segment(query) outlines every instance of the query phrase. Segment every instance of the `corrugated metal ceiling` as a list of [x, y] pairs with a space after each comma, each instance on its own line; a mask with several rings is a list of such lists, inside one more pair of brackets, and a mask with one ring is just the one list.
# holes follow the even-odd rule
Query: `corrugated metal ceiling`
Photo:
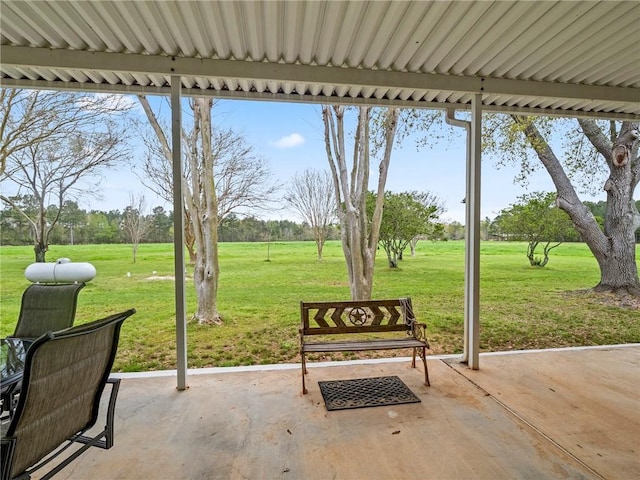
[[324, 102], [363, 103], [468, 108], [473, 94], [482, 93], [484, 108], [507, 111], [514, 109], [536, 113], [594, 114], [640, 119], [640, 1], [422, 1], [416, 2], [394, 1], [263, 1], [28, 1], [2, 0], [0, 4], [0, 73], [3, 85], [48, 88], [71, 88], [138, 92], [167, 93], [171, 75], [179, 75], [187, 94], [208, 94], [225, 97]]

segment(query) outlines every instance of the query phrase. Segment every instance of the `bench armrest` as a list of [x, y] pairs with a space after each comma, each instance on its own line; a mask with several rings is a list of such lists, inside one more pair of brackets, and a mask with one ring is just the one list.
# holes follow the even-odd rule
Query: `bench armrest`
[[421, 322], [413, 321], [408, 326], [407, 335], [419, 340], [422, 340], [426, 341], [426, 324]]

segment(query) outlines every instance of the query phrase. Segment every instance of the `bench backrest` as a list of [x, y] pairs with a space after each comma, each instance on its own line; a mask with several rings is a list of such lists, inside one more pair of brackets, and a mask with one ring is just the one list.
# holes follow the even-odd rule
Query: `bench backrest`
[[410, 298], [360, 301], [325, 302], [301, 302], [301, 326], [303, 335], [319, 335], [349, 333], [363, 333], [405, 331], [410, 330], [410, 324], [414, 317]]

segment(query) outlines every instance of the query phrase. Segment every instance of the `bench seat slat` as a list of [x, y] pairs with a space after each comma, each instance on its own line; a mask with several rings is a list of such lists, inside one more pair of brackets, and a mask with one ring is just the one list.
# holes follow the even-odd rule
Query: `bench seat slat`
[[394, 332], [408, 332], [408, 327], [404, 324], [398, 324], [394, 325], [390, 324], [388, 325], [376, 325], [354, 326], [340, 326], [314, 327], [304, 328], [302, 332], [303, 336], [318, 335], [360, 333], [371, 333]]
[[353, 351], [379, 350], [388, 349], [397, 349], [419, 347], [417, 348], [427, 347], [426, 342], [411, 338], [405, 339], [376, 340], [356, 341], [328, 342], [306, 343], [302, 346], [302, 351], [306, 353], [311, 352], [330, 352]]

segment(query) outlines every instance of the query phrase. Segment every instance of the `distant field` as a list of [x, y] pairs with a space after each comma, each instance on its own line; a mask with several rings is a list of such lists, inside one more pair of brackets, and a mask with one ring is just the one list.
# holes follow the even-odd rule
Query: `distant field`
[[[188, 324], [188, 354], [190, 367], [224, 366], [298, 361], [299, 301], [349, 299], [346, 270], [339, 241], [326, 244], [323, 262], [316, 261], [315, 244], [311, 242], [273, 243], [220, 243], [221, 275], [219, 297], [219, 309], [225, 321], [224, 326], [200, 326], [193, 322]], [[549, 264], [543, 268], [529, 267], [525, 243], [482, 242], [481, 249], [481, 347], [484, 351], [640, 342], [640, 311], [622, 308], [582, 291], [597, 284], [599, 279], [597, 264], [584, 244], [564, 244], [553, 251]], [[175, 368], [175, 316], [173, 285], [173, 246], [169, 244], [144, 244], [139, 247], [137, 262], [132, 264], [131, 246], [121, 245], [52, 246], [47, 255], [48, 262], [63, 257], [94, 264], [99, 274], [79, 294], [77, 324], [133, 307], [138, 313], [124, 323], [115, 369], [121, 371], [136, 371]], [[433, 353], [456, 353], [462, 351], [464, 262], [464, 244], [460, 242], [425, 242], [419, 242], [416, 257], [405, 256], [399, 269], [388, 269], [383, 250], [378, 253], [373, 298], [411, 296], [418, 319], [426, 322]], [[3, 247], [0, 256], [1, 317], [0, 333], [3, 337], [13, 332], [19, 310], [21, 294], [29, 284], [22, 272], [34, 260], [32, 247]], [[187, 282], [187, 308], [191, 315], [195, 309], [195, 297], [191, 282]], [[354, 358], [338, 354], [327, 358]]]

